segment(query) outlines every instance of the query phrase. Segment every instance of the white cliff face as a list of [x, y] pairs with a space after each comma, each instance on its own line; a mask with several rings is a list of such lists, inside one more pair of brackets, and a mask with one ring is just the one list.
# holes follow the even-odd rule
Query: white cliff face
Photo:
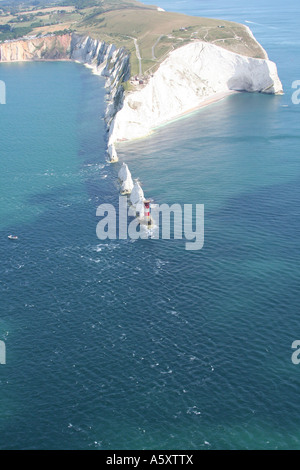
[[83, 37], [73, 34], [72, 37], [70, 58], [85, 65], [93, 70], [93, 73], [106, 77], [107, 103], [105, 117], [106, 122], [109, 127], [115, 115], [121, 108], [123, 104], [123, 100], [124, 90], [122, 86], [122, 82], [127, 81], [130, 77], [130, 58], [128, 53], [123, 49], [117, 49], [114, 45], [103, 42], [87, 37]]
[[26, 61], [47, 60], [74, 60], [83, 64], [92, 69], [94, 73], [106, 77], [107, 102], [105, 119], [109, 127], [115, 115], [123, 105], [123, 99], [124, 91], [122, 83], [130, 78], [130, 59], [129, 54], [123, 48], [118, 49], [112, 44], [107, 44], [103, 41], [95, 40], [89, 37], [83, 37], [76, 34], [64, 34], [66, 35], [56, 36], [51, 35], [42, 38], [22, 39], [5, 43], [0, 43], [0, 62]]
[[[276, 65], [268, 60], [266, 52], [265, 59], [256, 59], [242, 56], [205, 42], [194, 42], [171, 52], [143, 89], [129, 94], [125, 97], [122, 84], [130, 78], [130, 58], [128, 53], [124, 50], [97, 40], [73, 34], [32, 40], [23, 40], [0, 44], [0, 61], [49, 60], [66, 59], [78, 61], [91, 68], [93, 72], [106, 78], [107, 100], [105, 118], [109, 132], [108, 153], [111, 162], [119, 161], [114, 142], [133, 139], [149, 135], [154, 128], [198, 107], [212, 98], [220, 98], [230, 92], [235, 91], [274, 93], [282, 93], [282, 86], [278, 77]], [[121, 191], [125, 194], [131, 193], [130, 200], [136, 211], [143, 208], [144, 194], [139, 182], [133, 184], [127, 164], [120, 169]]]
[[278, 77], [276, 64], [266, 59], [255, 59], [233, 53], [212, 44], [201, 42], [194, 42], [172, 52], [142, 90], [134, 92], [126, 96], [123, 107], [117, 114], [111, 126], [109, 142], [113, 142], [132, 139], [146, 136], [156, 127], [171, 120], [180, 115], [200, 106], [206, 99], [224, 95], [232, 91], [239, 91], [273, 93], [282, 93], [282, 85]]
[[119, 171], [118, 176], [120, 180], [121, 184], [121, 193], [124, 194], [129, 194], [131, 193], [134, 186], [131, 174], [128, 167], [126, 163], [123, 163]]

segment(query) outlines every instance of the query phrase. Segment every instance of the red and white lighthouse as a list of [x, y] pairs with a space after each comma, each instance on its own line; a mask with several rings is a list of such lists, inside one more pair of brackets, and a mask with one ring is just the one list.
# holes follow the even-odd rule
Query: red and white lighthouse
[[151, 226], [150, 206], [150, 200], [144, 200], [144, 218], [145, 222], [148, 227]]

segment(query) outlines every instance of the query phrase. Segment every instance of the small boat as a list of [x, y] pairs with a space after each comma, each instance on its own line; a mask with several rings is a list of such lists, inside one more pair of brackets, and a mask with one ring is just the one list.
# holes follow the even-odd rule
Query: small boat
[[14, 235], [10, 235], [7, 237], [11, 240], [17, 240], [18, 238], [19, 237]]

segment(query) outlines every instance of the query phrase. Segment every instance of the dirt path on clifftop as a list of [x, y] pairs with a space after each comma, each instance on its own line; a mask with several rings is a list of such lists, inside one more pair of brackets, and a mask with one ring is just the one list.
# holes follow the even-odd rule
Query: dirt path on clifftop
[[142, 76], [142, 59], [140, 53], [139, 47], [138, 44], [137, 39], [132, 37], [128, 36], [130, 38], [134, 41], [134, 43], [136, 51], [136, 55], [139, 62], [139, 76]]
[[157, 39], [155, 43], [152, 47], [152, 58], [153, 60], [157, 60], [157, 57], [155, 55], [155, 48], [163, 36], [164, 35], [160, 35], [158, 39]]

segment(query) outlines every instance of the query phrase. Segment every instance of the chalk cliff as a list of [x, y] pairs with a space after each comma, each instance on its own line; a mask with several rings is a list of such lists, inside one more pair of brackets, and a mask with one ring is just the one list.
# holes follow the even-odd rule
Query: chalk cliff
[[239, 91], [273, 93], [282, 93], [282, 85], [278, 77], [276, 64], [266, 59], [254, 59], [231, 52], [215, 45], [203, 42], [194, 42], [172, 52], [160, 66], [157, 71], [144, 88], [127, 95], [122, 108], [117, 114], [111, 127], [110, 134], [110, 142], [122, 141], [146, 136], [156, 127], [173, 119], [199, 106], [207, 99], [216, 96], [223, 96], [231, 91]]
[[[130, 55], [125, 49], [118, 49], [113, 45], [87, 37], [83, 37], [76, 34], [67, 34], [60, 36], [51, 36], [26, 40], [11, 41], [0, 44], [0, 62], [40, 60], [72, 60], [82, 63], [91, 68], [93, 72], [106, 78], [107, 99], [105, 117], [108, 130], [108, 157], [111, 162], [119, 161], [114, 143], [147, 136], [158, 126], [213, 100], [234, 91], [260, 92], [278, 94], [282, 93], [282, 85], [278, 77], [276, 65], [268, 59], [265, 52], [265, 59], [257, 59], [243, 56], [206, 42], [196, 41], [177, 49], [170, 53], [144, 87], [136, 91], [125, 94], [123, 85], [130, 77]], [[122, 181], [121, 192], [131, 194], [130, 199], [133, 206], [141, 206], [144, 199], [143, 191], [138, 182], [133, 185], [129, 169]]]
[[276, 64], [267, 59], [257, 59], [240, 55], [215, 45], [201, 41], [191, 43], [173, 51], [162, 63], [143, 89], [125, 95], [122, 84], [130, 79], [130, 54], [124, 49], [118, 49], [113, 45], [88, 37], [83, 37], [73, 33], [65, 35], [14, 41], [0, 44], [0, 61], [59, 60], [75, 60], [89, 67], [96, 73], [106, 78], [107, 98], [105, 118], [109, 131], [109, 157], [111, 161], [117, 161], [117, 155], [112, 143], [146, 136], [156, 127], [173, 119], [203, 104], [207, 99], [223, 96], [231, 91], [239, 91], [273, 93], [282, 93], [282, 86], [278, 77]]
[[[57, 36], [52, 35], [41, 38], [25, 39], [0, 43], [0, 62], [34, 61], [45, 60], [73, 60], [84, 64], [92, 69], [94, 73], [104, 76], [106, 78], [107, 98], [106, 114], [105, 118], [108, 126], [110, 126], [112, 120], [123, 104], [124, 89], [122, 83], [127, 81], [130, 77], [130, 57], [128, 52], [124, 49], [117, 49], [114, 45], [90, 38], [77, 35], [73, 33]], [[116, 161], [115, 154], [111, 160]]]
[[41, 38], [36, 38], [29, 40], [25, 40], [11, 41], [3, 43], [0, 43], [0, 62], [26, 61], [51, 60], [67, 60], [70, 58], [71, 44], [71, 35], [69, 34], [58, 36], [49, 36]]
[[92, 69], [94, 73], [104, 76], [106, 79], [107, 97], [107, 101], [105, 117], [108, 127], [109, 127], [115, 115], [123, 107], [124, 90], [122, 83], [127, 81], [130, 77], [130, 57], [128, 52], [124, 48], [118, 49], [113, 45], [88, 37], [84, 37], [74, 34], [72, 36], [70, 58], [84, 64]]

